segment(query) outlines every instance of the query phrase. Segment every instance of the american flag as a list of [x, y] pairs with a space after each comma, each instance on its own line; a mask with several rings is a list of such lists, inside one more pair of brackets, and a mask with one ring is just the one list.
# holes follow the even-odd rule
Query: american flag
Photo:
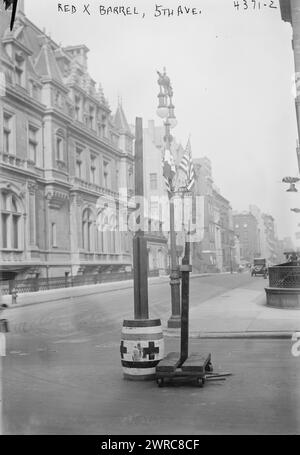
[[185, 152], [183, 156], [179, 165], [179, 167], [184, 173], [186, 177], [186, 190], [191, 191], [194, 185], [195, 181], [195, 175], [193, 162], [192, 157], [190, 138], [189, 137], [186, 147]]
[[173, 181], [174, 177], [176, 174], [176, 168], [173, 156], [170, 150], [169, 149], [165, 149], [163, 163], [163, 175], [167, 189], [168, 192], [170, 196], [170, 194], [173, 190]]
[[15, 17], [17, 9], [18, 0], [3, 0], [3, 2], [5, 6], [5, 10], [9, 9], [11, 6], [12, 4], [12, 13], [10, 26], [10, 30], [12, 31], [15, 19]]

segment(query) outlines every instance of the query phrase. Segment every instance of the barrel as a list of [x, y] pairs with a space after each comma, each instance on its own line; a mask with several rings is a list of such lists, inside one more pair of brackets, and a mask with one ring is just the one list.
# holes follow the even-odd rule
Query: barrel
[[135, 320], [124, 320], [122, 330], [120, 350], [124, 379], [135, 380], [151, 380], [155, 378], [156, 367], [159, 362], [164, 356], [164, 342], [162, 328], [160, 319], [139, 319]]

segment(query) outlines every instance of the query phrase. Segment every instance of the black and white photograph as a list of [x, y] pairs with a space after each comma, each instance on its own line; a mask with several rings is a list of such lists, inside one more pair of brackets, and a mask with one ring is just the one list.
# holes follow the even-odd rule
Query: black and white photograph
[[0, 0], [0, 436], [97, 436], [97, 455], [111, 451], [134, 453], [140, 451], [203, 451], [203, 436], [232, 435], [300, 435], [300, 0], [74, 0], [66, 3], [55, 0]]

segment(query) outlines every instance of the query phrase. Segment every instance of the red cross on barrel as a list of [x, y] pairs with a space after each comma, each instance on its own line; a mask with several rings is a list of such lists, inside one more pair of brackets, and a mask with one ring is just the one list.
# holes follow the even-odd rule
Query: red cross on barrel
[[159, 347], [155, 347], [155, 343], [153, 342], [149, 342], [147, 348], [143, 348], [143, 358], [146, 358], [148, 354], [149, 361], [150, 360], [154, 360], [155, 358], [155, 354], [158, 354], [159, 352]]
[[121, 360], [124, 378], [134, 380], [151, 380], [155, 378], [155, 367], [164, 356], [164, 342], [162, 328], [160, 319], [142, 319], [138, 320], [125, 320], [123, 324], [120, 348]]

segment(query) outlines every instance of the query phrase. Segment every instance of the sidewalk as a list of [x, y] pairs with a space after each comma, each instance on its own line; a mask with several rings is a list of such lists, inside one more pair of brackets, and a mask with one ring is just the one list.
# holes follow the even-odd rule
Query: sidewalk
[[[0, 303], [6, 304], [10, 308], [17, 308], [25, 306], [51, 302], [89, 295], [100, 294], [133, 288], [133, 281], [131, 278], [130, 280], [118, 281], [104, 283], [93, 285], [86, 285], [74, 287], [54, 289], [50, 290], [27, 293], [21, 293], [17, 295], [17, 303], [12, 304], [12, 296], [10, 295], [0, 296]], [[169, 282], [169, 275], [163, 275], [165, 276], [153, 277], [148, 278], [148, 284], [151, 285], [160, 285], [158, 284]], [[205, 274], [192, 274], [191, 279], [213, 275], [212, 273], [207, 273]]]
[[[129, 289], [133, 287], [133, 280], [123, 280], [125, 281], [120, 281], [104, 283], [93, 285], [87, 285], [41, 291], [28, 293], [21, 293], [17, 295], [17, 304], [12, 304], [12, 295], [0, 296], [1, 302], [7, 305], [11, 308], [17, 308], [25, 306], [70, 299], [73, 297], [78, 297], [96, 294], [100, 294], [120, 290]], [[165, 282], [168, 277], [163, 277], [159, 277], [149, 278], [149, 284]]]
[[[266, 305], [265, 291], [237, 288], [228, 291], [218, 296], [208, 300], [198, 305], [191, 306], [189, 314], [189, 333], [191, 338], [290, 338], [294, 332], [300, 331], [300, 310], [293, 310], [272, 308]], [[176, 329], [165, 329], [165, 336], [180, 336], [180, 330]]]
[[[217, 296], [200, 303], [192, 299], [190, 303], [189, 326], [190, 338], [291, 338], [293, 333], [300, 330], [300, 310], [277, 309], [266, 306], [265, 289], [255, 289], [241, 287], [228, 290]], [[133, 280], [123, 281], [52, 290], [18, 295], [16, 304], [11, 305], [11, 296], [2, 296], [1, 303], [6, 303], [11, 309], [48, 302], [53, 302], [86, 296], [109, 293], [133, 288]], [[149, 286], [158, 285], [169, 282], [169, 276], [149, 278]], [[167, 337], [180, 337], [180, 329], [168, 329], [165, 321], [164, 332]], [[191, 279], [208, 276], [214, 274], [191, 274]]]

